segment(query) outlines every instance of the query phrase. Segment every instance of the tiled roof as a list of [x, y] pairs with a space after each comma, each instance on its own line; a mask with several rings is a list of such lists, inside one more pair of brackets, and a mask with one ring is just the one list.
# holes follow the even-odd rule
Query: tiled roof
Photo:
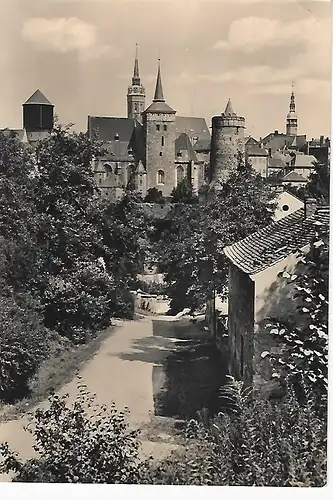
[[210, 153], [210, 148], [211, 140], [209, 139], [199, 139], [193, 146], [195, 151], [198, 152], [205, 152], [209, 151]]
[[176, 116], [176, 134], [180, 135], [182, 133], [186, 133], [191, 140], [198, 137], [198, 141], [210, 141], [210, 132], [205, 119], [200, 117], [188, 117]]
[[281, 150], [285, 147], [291, 147], [295, 142], [295, 147], [298, 149], [306, 144], [306, 135], [300, 135], [296, 136], [296, 143], [295, 140], [295, 136], [292, 136], [281, 133], [271, 133], [262, 139], [262, 143], [264, 144], [266, 148], [270, 148], [273, 151]]
[[119, 137], [119, 141], [125, 142], [129, 143], [132, 137], [135, 126], [135, 120], [131, 118], [108, 117], [92, 116], [88, 116], [88, 132], [89, 136], [97, 139], [104, 142], [110, 141], [114, 141], [117, 133]]
[[52, 107], [52, 103], [44, 96], [40, 90], [36, 90], [32, 96], [24, 103], [24, 105], [31, 104], [38, 104], [51, 105]]
[[176, 111], [172, 109], [169, 105], [162, 101], [155, 101], [157, 102], [153, 102], [145, 109], [144, 113], [150, 112], [151, 113], [159, 113], [174, 114], [177, 112]]
[[246, 149], [246, 154], [249, 156], [268, 156], [268, 151], [265, 149], [259, 147], [253, 146], [251, 146]]
[[295, 167], [302, 168], [313, 168], [315, 163], [317, 162], [315, 156], [311, 155], [301, 154], [297, 154], [295, 160]]
[[228, 259], [241, 270], [247, 274], [254, 275], [282, 260], [299, 249], [303, 248], [310, 243], [315, 233], [316, 224], [321, 224], [329, 228], [329, 207], [323, 207], [318, 209], [316, 213], [305, 219], [304, 212], [304, 207], [291, 214], [250, 235], [234, 244], [224, 248], [224, 252]]
[[25, 130], [23, 129], [0, 129], [0, 132], [4, 134], [4, 135], [8, 137], [12, 135], [14, 135], [19, 141], [23, 141], [23, 140], [25, 137]]
[[260, 146], [260, 142], [251, 136], [247, 136], [246, 138], [245, 136], [245, 147], [256, 146]]
[[290, 172], [283, 177], [282, 182], [306, 182], [306, 179], [300, 174], [294, 170]]
[[183, 133], [176, 139], [175, 144], [175, 160], [180, 159], [177, 154], [185, 151], [186, 153], [187, 151], [188, 161], [192, 161], [196, 163], [198, 161], [194, 150], [190, 140], [187, 134]]
[[120, 141], [111, 141], [113, 142], [103, 144], [103, 148], [108, 152], [103, 156], [103, 159], [111, 161], [134, 161], [134, 156], [129, 154], [130, 146], [128, 142]]

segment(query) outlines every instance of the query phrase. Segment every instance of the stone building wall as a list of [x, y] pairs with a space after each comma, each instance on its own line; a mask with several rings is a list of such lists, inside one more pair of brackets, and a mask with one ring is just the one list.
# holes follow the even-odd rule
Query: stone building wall
[[[144, 117], [145, 141], [145, 158], [147, 174], [147, 189], [155, 187], [163, 192], [163, 196], [169, 196], [176, 184], [175, 171], [175, 118], [174, 114], [148, 113]], [[159, 170], [164, 173], [164, 183], [159, 183], [158, 174]]]
[[212, 180], [217, 181], [223, 181], [225, 178], [228, 172], [236, 168], [239, 160], [239, 154], [241, 153], [244, 158], [245, 154], [245, 143], [244, 139], [245, 119], [241, 117], [225, 117], [221, 115], [212, 118], [212, 129], [211, 158]]
[[238, 379], [243, 380], [246, 386], [251, 386], [253, 381], [253, 373], [254, 369], [253, 365], [254, 345], [254, 283], [247, 274], [241, 271], [231, 263], [229, 269], [228, 327], [229, 335], [229, 354], [230, 372]]

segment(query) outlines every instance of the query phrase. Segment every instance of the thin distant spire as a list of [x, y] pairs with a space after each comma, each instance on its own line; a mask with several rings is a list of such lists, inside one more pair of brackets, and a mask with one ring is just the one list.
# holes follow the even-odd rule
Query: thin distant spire
[[161, 78], [160, 63], [160, 59], [158, 59], [158, 70], [154, 97], [153, 102], [165, 102], [163, 94], [162, 82]]
[[233, 108], [232, 106], [231, 99], [229, 98], [226, 106], [224, 114], [226, 115], [230, 115], [234, 114]]
[[295, 103], [295, 97], [294, 86], [294, 82], [292, 82], [292, 90], [290, 100], [290, 108], [289, 106], [290, 112], [295, 112], [296, 108]]
[[133, 76], [132, 81], [132, 85], [139, 85], [141, 84], [139, 72], [138, 52], [138, 44], [136, 43], [135, 57], [134, 68]]

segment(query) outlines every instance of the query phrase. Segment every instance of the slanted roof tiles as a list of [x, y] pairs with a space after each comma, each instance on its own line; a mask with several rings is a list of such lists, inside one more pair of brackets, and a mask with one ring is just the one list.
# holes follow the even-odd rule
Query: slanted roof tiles
[[310, 243], [315, 234], [316, 226], [318, 223], [328, 228], [329, 226], [329, 207], [321, 207], [311, 216], [305, 219], [304, 208], [301, 208], [295, 212], [277, 221], [233, 244], [224, 248], [224, 253], [232, 263], [245, 273], [250, 275], [254, 275], [282, 260]]

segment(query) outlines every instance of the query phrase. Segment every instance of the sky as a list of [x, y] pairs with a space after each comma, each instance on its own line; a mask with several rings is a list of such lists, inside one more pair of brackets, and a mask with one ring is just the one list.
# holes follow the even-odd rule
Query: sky
[[284, 131], [292, 85], [294, 81], [299, 130], [310, 138], [330, 135], [331, 99], [331, 4], [329, 0], [231, 0], [0, 0], [0, 127], [22, 128], [22, 104], [38, 87], [55, 106], [55, 111], [61, 124], [73, 123], [76, 130], [86, 130], [88, 115], [115, 116], [126, 116], [126, 95], [133, 71], [135, 43], [139, 44], [140, 75], [146, 90], [147, 107], [153, 98], [158, 59], [160, 57], [165, 101], [183, 116], [203, 116], [211, 126], [211, 117], [222, 113], [230, 96], [235, 111], [246, 119], [247, 134], [259, 138], [274, 130]]

